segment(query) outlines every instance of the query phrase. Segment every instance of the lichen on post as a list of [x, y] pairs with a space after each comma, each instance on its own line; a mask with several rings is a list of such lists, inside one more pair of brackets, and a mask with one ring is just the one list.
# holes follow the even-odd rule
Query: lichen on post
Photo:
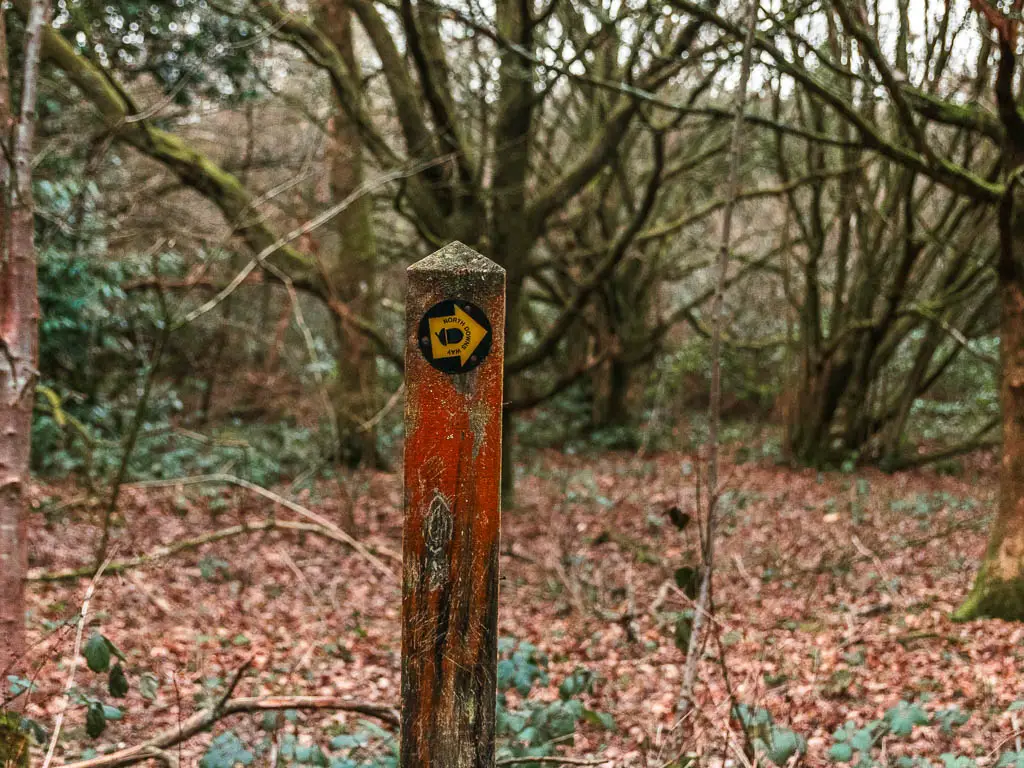
[[457, 241], [413, 265], [408, 269], [406, 370], [405, 523], [403, 541], [402, 768], [491, 768], [494, 763], [495, 694], [505, 291], [505, 272], [501, 267]]

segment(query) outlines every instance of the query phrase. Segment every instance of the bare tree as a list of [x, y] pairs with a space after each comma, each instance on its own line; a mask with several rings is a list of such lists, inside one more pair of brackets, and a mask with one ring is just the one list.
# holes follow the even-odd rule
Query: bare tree
[[753, 54], [753, 38], [759, 10], [758, 0], [749, 0], [741, 61], [740, 79], [730, 143], [730, 162], [725, 207], [723, 212], [712, 313], [711, 377], [709, 403], [709, 433], [707, 445], [707, 502], [702, 534], [702, 575], [687, 652], [678, 710], [679, 716], [685, 716], [692, 706], [699, 661], [703, 653], [704, 629], [712, 604], [717, 507], [720, 498], [719, 471], [720, 434], [722, 403], [722, 349], [724, 296], [728, 283], [730, 251], [733, 246], [733, 217], [739, 193], [741, 140]]
[[[910, 178], [919, 177], [992, 212], [1000, 211], [998, 290], [1002, 303], [1000, 326], [1003, 453], [1000, 481], [1000, 509], [973, 592], [955, 616], [964, 619], [986, 616], [1024, 619], [1024, 431], [1024, 362], [1021, 357], [1024, 318], [1024, 268], [1020, 266], [1017, 179], [1024, 162], [1024, 126], [1014, 92], [1019, 25], [1015, 18], [1022, 4], [1014, 1], [1009, 17], [987, 0], [973, 0], [973, 8], [985, 18], [998, 37], [998, 70], [993, 77], [989, 62], [994, 46], [982, 44], [972, 81], [948, 70], [962, 25], [949, 22], [957, 7], [948, 3], [939, 9], [939, 21], [914, 64], [902, 53], [892, 57], [880, 28], [885, 17], [843, 0], [837, 0], [821, 11], [829, 33], [854, 43], [860, 61], [853, 70], [837, 53], [847, 48], [814, 47], [814, 64], [809, 63], [809, 42], [783, 17], [773, 23], [772, 33], [755, 33], [754, 46], [788, 85], [802, 92], [848, 128], [848, 137], [861, 149], [896, 164]], [[742, 34], [742, 26], [692, 0], [673, 0], [675, 6], [727, 33]], [[872, 334], [891, 313], [888, 295], [869, 296], [874, 310], [859, 323]], [[907, 277], [920, 253], [911, 245], [893, 254]], [[906, 13], [896, 17], [896, 46], [906, 46], [910, 36]], [[811, 143], [834, 143], [837, 137], [817, 132], [804, 138]], [[853, 89], [835, 87], [836, 80], [865, 83]], [[960, 106], [965, 92], [983, 103]], [[863, 408], [863, 391], [847, 407]], [[766, 123], [776, 131], [790, 131], [788, 125]]]

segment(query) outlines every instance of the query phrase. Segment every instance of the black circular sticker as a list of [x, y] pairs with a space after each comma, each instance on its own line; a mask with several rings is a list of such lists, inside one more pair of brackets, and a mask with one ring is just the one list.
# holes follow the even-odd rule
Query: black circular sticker
[[450, 299], [435, 304], [422, 316], [418, 329], [418, 339], [419, 347], [425, 358], [434, 368], [448, 374], [465, 373], [477, 367], [487, 356], [491, 350], [493, 333], [490, 322], [482, 309], [468, 301]]

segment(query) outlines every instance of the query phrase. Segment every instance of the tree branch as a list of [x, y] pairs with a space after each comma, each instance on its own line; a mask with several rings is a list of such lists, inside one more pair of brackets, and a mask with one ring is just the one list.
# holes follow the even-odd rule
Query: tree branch
[[[144, 488], [209, 484], [234, 485], [255, 493], [309, 520], [330, 532], [337, 540], [349, 545], [385, 577], [393, 581], [397, 578], [393, 572], [361, 543], [325, 517], [270, 490], [242, 478], [224, 473], [203, 475], [195, 475], [165, 480], [151, 480], [134, 483], [127, 487]], [[388, 554], [394, 559], [398, 556]]]
[[660, 186], [664, 164], [664, 136], [659, 132], [653, 136], [654, 165], [645, 192], [644, 199], [635, 215], [620, 234], [607, 255], [592, 273], [581, 284], [564, 310], [545, 335], [536, 345], [508, 362], [505, 367], [506, 375], [514, 374], [534, 365], [547, 357], [554, 349], [591, 294], [614, 271], [652, 211]]
[[[271, 519], [250, 523], [245, 523], [211, 532], [195, 537], [174, 542], [158, 547], [150, 552], [124, 559], [111, 561], [106, 567], [108, 573], [118, 573], [145, 566], [209, 544], [242, 535], [276, 530], [281, 531], [290, 531], [321, 536], [340, 543], [350, 545], [327, 528], [318, 524]], [[26, 578], [27, 582], [48, 583], [72, 581], [92, 576], [96, 570], [94, 566], [53, 572], [37, 571], [30, 572]]]
[[400, 725], [399, 715], [393, 708], [382, 705], [344, 700], [340, 697], [324, 696], [283, 696], [279, 697], [241, 697], [222, 701], [218, 705], [200, 711], [179, 724], [172, 726], [151, 739], [141, 744], [87, 760], [63, 764], [62, 768], [118, 768], [135, 764], [151, 758], [154, 750], [165, 750], [183, 742], [210, 728], [221, 719], [238, 714], [285, 710], [325, 710], [351, 712], [376, 719], [396, 728]]
[[[278, 241], [277, 233], [253, 214], [253, 198], [236, 177], [222, 169], [207, 156], [190, 146], [179, 137], [150, 125], [146, 120], [129, 121], [132, 109], [121, 93], [97, 66], [77, 53], [72, 45], [56, 30], [48, 26], [43, 29], [43, 58], [64, 72], [85, 98], [95, 106], [110, 133], [165, 166], [187, 186], [193, 188], [216, 205], [233, 228], [253, 251], [259, 252]], [[324, 289], [313, 259], [290, 246], [284, 246], [274, 251], [274, 262], [299, 284]], [[14, 7], [20, 13], [24, 13], [24, 1], [20, 0]]]
[[[769, 55], [775, 62], [780, 72], [789, 76], [834, 111], [854, 128], [865, 146], [902, 165], [937, 181], [952, 190], [972, 198], [995, 203], [1003, 193], [1001, 185], [986, 180], [945, 158], [940, 157], [931, 162], [919, 153], [886, 139], [861, 111], [799, 64], [792, 62], [768, 37], [755, 33], [755, 47]], [[740, 38], [744, 31], [741, 27], [692, 0], [672, 0], [673, 5]]]

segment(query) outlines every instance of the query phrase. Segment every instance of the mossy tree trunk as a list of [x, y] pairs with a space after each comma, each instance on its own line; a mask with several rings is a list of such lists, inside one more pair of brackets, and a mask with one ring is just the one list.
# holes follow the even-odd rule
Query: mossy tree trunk
[[[340, 319], [336, 324], [338, 377], [332, 394], [339, 433], [338, 453], [341, 461], [351, 466], [362, 464], [380, 466], [381, 458], [377, 449], [375, 430], [364, 426], [373, 415], [378, 401], [378, 386], [375, 349], [364, 335], [345, 325]], [[368, 194], [354, 200], [335, 220], [335, 238], [330, 253], [322, 255], [329, 291], [353, 312], [371, 323], [375, 322], [377, 255], [372, 219], [372, 200]], [[355, 193], [364, 181], [362, 141], [357, 127], [343, 109], [343, 94], [335, 93], [336, 109], [330, 122], [329, 161], [331, 199], [336, 205]], [[359, 79], [359, 64], [354, 51], [351, 9], [345, 0], [324, 0], [319, 9], [322, 25], [352, 76]]]
[[954, 616], [958, 621], [986, 617], [1024, 621], [1024, 258], [1024, 223], [1020, 216], [1020, 205], [1013, 202], [1014, 192], [1012, 182], [1000, 221], [1001, 255], [999, 272], [1001, 303], [1000, 340], [1002, 372], [1000, 390], [1003, 436], [999, 483], [1000, 496], [997, 516], [991, 531], [988, 545], [971, 592]]
[[953, 618], [959, 620], [987, 617], [1024, 621], [1024, 221], [1021, 182], [1024, 177], [1024, 118], [1019, 110], [1015, 85], [1020, 28], [1018, 20], [1005, 16], [993, 7], [985, 6], [977, 8], [999, 35], [999, 60], [994, 89], [1000, 120], [1005, 131], [1003, 164], [1009, 173], [998, 211], [999, 258], [997, 271], [1000, 300], [1000, 346], [1001, 366], [1000, 399], [1003, 434], [999, 484], [999, 506], [987, 547], [972, 590]]

